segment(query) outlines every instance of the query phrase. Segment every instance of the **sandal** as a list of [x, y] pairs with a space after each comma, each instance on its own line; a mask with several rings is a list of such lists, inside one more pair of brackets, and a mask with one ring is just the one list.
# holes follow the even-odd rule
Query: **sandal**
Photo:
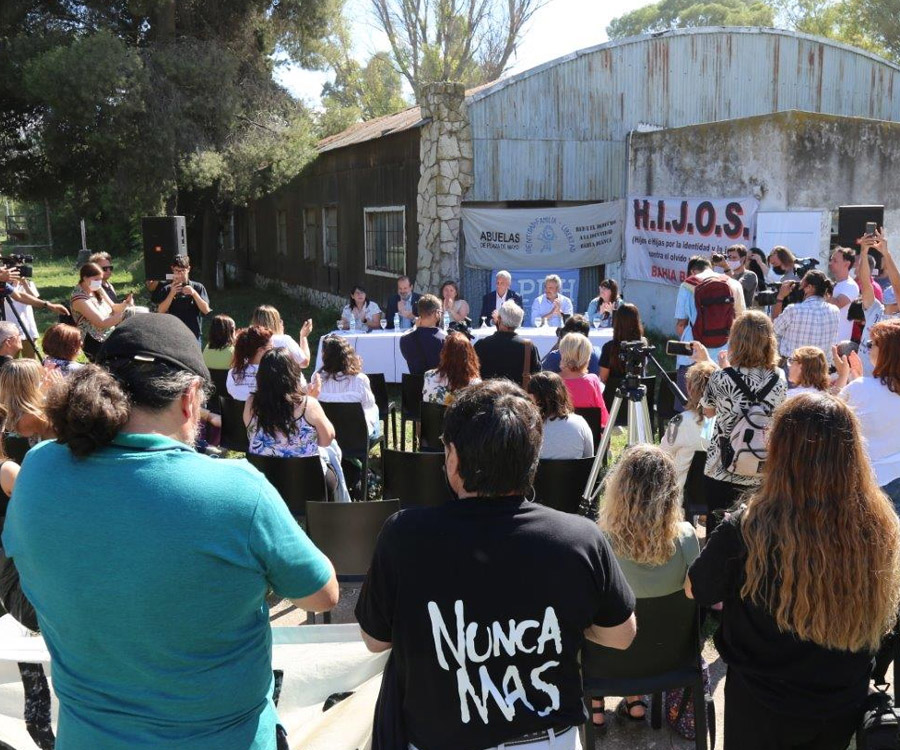
[[[593, 726], [597, 729], [602, 729], [606, 727], [605, 718], [605, 699], [601, 698], [597, 699], [595, 698], [591, 700], [591, 718]], [[598, 716], [600, 720], [598, 722]]]
[[[616, 714], [623, 718], [633, 721], [644, 721], [649, 710], [648, 702], [642, 698], [630, 702], [627, 698], [623, 698], [618, 705], [616, 709]], [[632, 709], [641, 707], [645, 710], [641, 716], [636, 716], [631, 713]]]

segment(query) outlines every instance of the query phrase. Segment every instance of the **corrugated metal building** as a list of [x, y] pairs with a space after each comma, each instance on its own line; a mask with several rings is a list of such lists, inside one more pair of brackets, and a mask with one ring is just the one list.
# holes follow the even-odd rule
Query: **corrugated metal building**
[[[670, 129], [792, 110], [900, 122], [900, 68], [872, 54], [827, 40], [783, 30], [748, 28], [705, 28], [673, 31], [612, 42], [585, 49], [466, 94], [474, 153], [474, 179], [464, 202], [514, 207], [560, 205], [621, 199], [629, 193], [628, 172], [631, 133], [641, 129]], [[278, 243], [256, 242], [254, 271], [297, 285], [343, 294], [357, 281], [389, 287], [389, 279], [367, 270], [357, 233], [347, 234], [340, 228], [363, 224], [366, 205], [358, 191], [340, 203], [333, 181], [360, 179], [352, 170], [333, 171], [331, 188], [320, 196], [321, 206], [331, 205], [339, 216], [335, 265], [341, 283], [323, 286], [321, 271], [313, 272], [308, 264], [277, 261]], [[334, 161], [337, 153], [364, 153], [367, 167], [373, 169], [394, 149], [389, 142], [400, 132], [416, 131], [423, 123], [417, 107], [400, 114], [358, 125], [321, 143], [321, 157], [294, 183], [252, 207], [258, 234], [261, 214], [272, 224], [275, 202], [300, 210], [298, 202], [284, 199], [292, 192], [303, 192], [303, 204], [310, 209], [316, 188], [310, 178], [321, 171], [320, 160]], [[491, 283], [487, 271], [463, 269], [463, 294], [476, 300]], [[299, 222], [288, 217], [287, 253], [302, 252]], [[601, 269], [596, 267], [582, 272], [582, 291], [592, 293]], [[407, 241], [406, 270], [415, 272], [415, 238]], [[415, 226], [415, 199], [406, 200], [406, 226]], [[668, 294], [662, 286], [640, 283], [646, 295]], [[839, 196], [832, 207], [854, 201], [852, 196]], [[461, 268], [465, 261], [465, 249], [460, 248]], [[343, 159], [347, 166], [358, 160]]]

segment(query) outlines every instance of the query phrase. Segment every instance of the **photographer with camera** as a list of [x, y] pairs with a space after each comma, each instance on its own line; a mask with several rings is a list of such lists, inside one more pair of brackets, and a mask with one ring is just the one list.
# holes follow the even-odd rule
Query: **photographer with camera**
[[786, 247], [782, 246], [775, 246], [770, 253], [769, 258], [769, 268], [772, 274], [783, 281], [797, 281], [799, 278], [796, 267], [798, 258]]
[[[48, 302], [22, 289], [16, 288], [15, 284], [21, 277], [19, 268], [20, 264], [7, 265], [9, 258], [0, 258], [0, 283], [0, 297], [34, 307], [39, 307], [48, 309], [60, 315], [68, 315], [69, 311], [64, 305]], [[12, 256], [16, 258], [25, 258], [30, 256]]]
[[[824, 300], [830, 283], [823, 272], [812, 270], [807, 272], [800, 281], [786, 281], [782, 283], [772, 310], [772, 318], [779, 345], [779, 353], [784, 361], [798, 348], [804, 346], [814, 346], [824, 351], [831, 365], [831, 347], [839, 338], [841, 311], [834, 305]], [[803, 301], [786, 307], [787, 297], [796, 290], [803, 294]]]

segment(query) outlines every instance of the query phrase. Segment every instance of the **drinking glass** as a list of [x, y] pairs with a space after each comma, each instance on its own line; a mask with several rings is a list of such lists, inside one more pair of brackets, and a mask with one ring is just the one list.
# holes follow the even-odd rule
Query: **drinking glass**
[[599, 330], [600, 326], [601, 328], [602, 318], [599, 316], [595, 316], [593, 319], [593, 324], [595, 329]]
[[535, 328], [539, 328], [543, 325], [543, 321], [541, 316], [535, 316], [533, 320], [533, 325]]
[[338, 319], [336, 322], [335, 330], [342, 330], [343, 319]]
[[487, 326], [486, 321], [487, 317], [483, 316], [481, 318], [481, 328], [486, 328]]
[[387, 325], [387, 320], [383, 318], [382, 318], [380, 322], [380, 326], [383, 331], [386, 329]]

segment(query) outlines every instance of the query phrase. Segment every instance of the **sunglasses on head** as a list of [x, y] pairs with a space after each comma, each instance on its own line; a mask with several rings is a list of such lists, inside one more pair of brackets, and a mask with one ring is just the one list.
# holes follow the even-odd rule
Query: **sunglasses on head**
[[106, 271], [110, 271], [111, 273], [114, 269], [114, 266], [110, 265], [106, 266], [101, 266], [101, 270]]

